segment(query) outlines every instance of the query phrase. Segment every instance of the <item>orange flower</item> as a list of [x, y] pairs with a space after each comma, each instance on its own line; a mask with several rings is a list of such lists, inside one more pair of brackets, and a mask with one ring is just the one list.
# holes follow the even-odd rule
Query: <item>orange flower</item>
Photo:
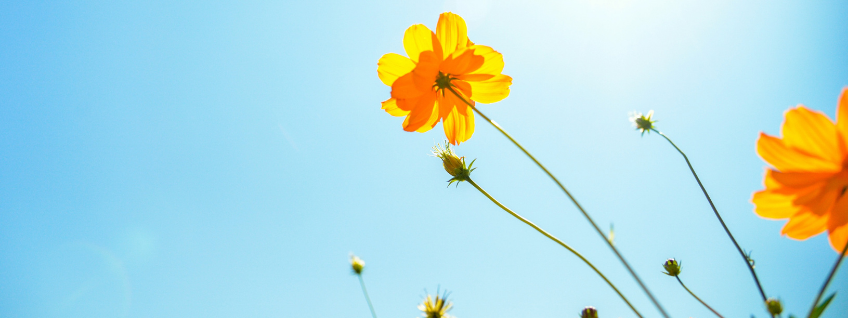
[[409, 58], [393, 53], [382, 56], [378, 62], [378, 75], [382, 82], [391, 87], [391, 98], [382, 103], [382, 108], [392, 116], [406, 116], [402, 126], [405, 131], [425, 132], [432, 129], [441, 119], [448, 141], [456, 145], [469, 139], [474, 131], [474, 110], [453, 94], [459, 94], [473, 106], [475, 102], [494, 103], [508, 96], [512, 78], [501, 74], [504, 64], [502, 55], [488, 46], [476, 45], [467, 38], [466, 25], [461, 16], [448, 12], [440, 15], [435, 33], [422, 24], [413, 25], [406, 30], [403, 40], [404, 47]]
[[772, 219], [789, 219], [780, 233], [794, 239], [803, 240], [828, 230], [830, 245], [840, 253], [848, 240], [848, 148], [848, 86], [842, 90], [838, 103], [836, 125], [822, 112], [812, 111], [801, 105], [786, 112], [782, 130], [782, 139], [761, 133], [757, 143], [757, 150], [762, 159], [771, 165], [774, 169], [767, 169], [764, 182], [767, 189], [754, 193], [752, 201], [756, 205], [755, 212], [762, 217]]

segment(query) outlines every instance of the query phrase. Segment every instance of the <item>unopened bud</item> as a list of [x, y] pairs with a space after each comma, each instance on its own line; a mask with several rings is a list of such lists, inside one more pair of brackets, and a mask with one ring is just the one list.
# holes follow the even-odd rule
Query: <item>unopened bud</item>
[[351, 260], [350, 258], [351, 266], [352, 270], [358, 275], [360, 275], [363, 269], [365, 264], [363, 260], [355, 255], [351, 255]]
[[433, 155], [442, 160], [444, 169], [453, 177], [449, 180], [449, 185], [456, 182], [466, 181], [470, 179], [470, 174], [474, 169], [471, 168], [474, 162], [466, 166], [465, 158], [457, 156], [450, 147], [450, 144], [446, 142], [444, 146], [437, 145], [433, 147]]
[[783, 310], [782, 303], [777, 299], [773, 298], [769, 298], [766, 302], [766, 305], [769, 312], [773, 315], [779, 315], [781, 314]]
[[682, 262], [679, 262], [673, 258], [669, 258], [666, 262], [662, 263], [665, 270], [664, 274], [671, 276], [675, 276], [675, 277], [679, 275], [681, 271], [681, 266]]
[[597, 310], [593, 307], [591, 306], [587, 306], [582, 310], [580, 314], [580, 318], [598, 318], [598, 314]]

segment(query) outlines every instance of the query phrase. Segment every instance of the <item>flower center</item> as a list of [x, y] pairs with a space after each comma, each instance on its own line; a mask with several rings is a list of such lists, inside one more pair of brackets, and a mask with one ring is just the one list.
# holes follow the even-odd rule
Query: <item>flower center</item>
[[433, 86], [438, 90], [436, 91], [442, 91], [442, 94], [444, 94], [444, 89], [448, 89], [452, 86], [451, 81], [455, 78], [453, 78], [448, 74], [443, 73], [440, 71]]

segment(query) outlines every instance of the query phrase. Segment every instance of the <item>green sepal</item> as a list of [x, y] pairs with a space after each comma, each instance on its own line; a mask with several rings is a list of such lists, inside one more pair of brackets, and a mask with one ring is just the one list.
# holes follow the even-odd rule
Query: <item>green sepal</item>
[[808, 318], [818, 318], [824, 311], [834, 297], [836, 293], [837, 292], [834, 292], [824, 300], [821, 304], [817, 305]]

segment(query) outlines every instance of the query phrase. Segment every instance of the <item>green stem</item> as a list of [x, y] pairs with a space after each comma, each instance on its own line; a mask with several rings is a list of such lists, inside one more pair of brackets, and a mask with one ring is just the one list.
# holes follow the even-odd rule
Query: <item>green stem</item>
[[650, 129], [663, 137], [682, 155], [688, 166], [691, 172], [709, 203], [714, 213], [722, 226], [748, 267], [763, 300], [764, 303], [768, 300], [754, 269], [753, 265], [749, 261], [749, 259], [737, 242], [729, 230], [716, 208], [705, 188], [699, 178], [685, 153], [668, 137], [664, 134], [655, 129]]
[[835, 274], [848, 249], [848, 242], [846, 244], [837, 260], [829, 274], [818, 294], [814, 301], [808, 317], [810, 317], [815, 309], [818, 305], [821, 298], [825, 292], [828, 286]]
[[364, 281], [361, 274], [357, 274], [365, 297], [367, 302], [373, 318], [377, 318], [374, 308], [372, 304], [366, 288], [365, 285]]
[[707, 308], [719, 317], [722, 318], [724, 317], [698, 297], [690, 290], [688, 289], [679, 277], [680, 276], [675, 276], [675, 277], [684, 289], [688, 292], [697, 300]]
[[514, 139], [502, 128], [466, 100], [450, 86], [447, 88], [456, 96], [469, 106], [479, 115], [491, 124], [506, 137], [526, 155], [553, 180], [573, 203], [584, 216], [596, 231], [607, 244], [640, 286], [660, 312], [665, 318], [669, 318], [665, 311], [653, 295], [631, 267], [615, 247], [608, 239], [606, 235], [597, 225], [589, 215], [558, 179], [550, 172], [531, 154], [519, 143]]
[[589, 261], [583, 256], [571, 247], [523, 217], [502, 204], [490, 195], [472, 180], [470, 178], [466, 180], [468, 182], [499, 207], [521, 221], [528, 225], [542, 234], [560, 245], [578, 257], [597, 273], [623, 300], [634, 312], [637, 316], [641, 318], [642, 316], [616, 287]]

